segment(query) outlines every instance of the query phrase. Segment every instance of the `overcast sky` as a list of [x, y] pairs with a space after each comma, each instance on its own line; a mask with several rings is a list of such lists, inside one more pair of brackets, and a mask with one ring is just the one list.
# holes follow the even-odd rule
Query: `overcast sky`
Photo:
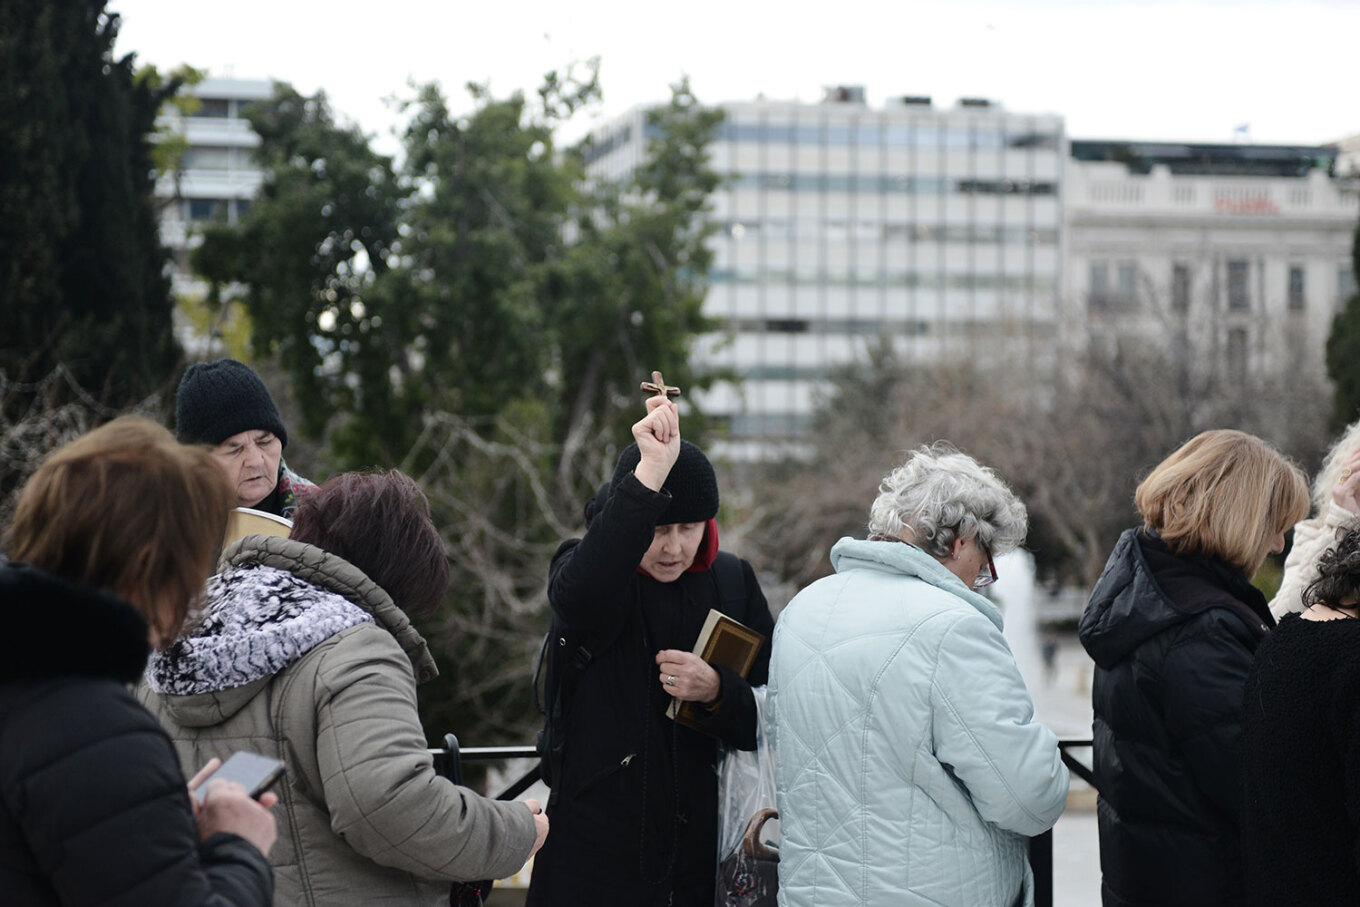
[[1013, 111], [1062, 114], [1071, 137], [1233, 141], [1235, 128], [1247, 123], [1252, 142], [1315, 144], [1360, 132], [1355, 41], [1360, 32], [1360, 1], [1308, 0], [1304, 2], [1029, 0], [831, 0], [821, 3], [694, 0], [651, 4], [605, 0], [329, 0], [323, 4], [296, 0], [109, 0], [123, 22], [117, 50], [167, 69], [185, 61], [214, 75], [285, 80], [307, 93], [324, 88], [338, 112], [380, 137], [398, 120], [384, 99], [409, 93], [407, 81], [439, 81], [456, 109], [466, 109], [465, 82], [489, 82], [496, 93], [534, 89], [544, 71], [600, 55], [604, 104], [572, 127], [573, 134], [636, 104], [666, 99], [669, 84], [687, 73], [700, 100], [710, 102], [770, 97], [816, 101], [827, 84], [864, 84], [872, 106], [901, 93], [932, 95], [937, 106], [951, 106], [960, 95], [991, 98]]

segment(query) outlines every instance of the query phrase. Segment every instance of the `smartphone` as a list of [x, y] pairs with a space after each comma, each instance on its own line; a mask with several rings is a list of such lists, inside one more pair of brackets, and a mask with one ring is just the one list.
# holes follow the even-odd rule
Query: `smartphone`
[[279, 760], [246, 751], [238, 751], [232, 755], [211, 775], [196, 788], [195, 794], [201, 805], [210, 783], [215, 780], [221, 780], [239, 783], [244, 787], [251, 797], [257, 799], [278, 781], [284, 773], [284, 763]]

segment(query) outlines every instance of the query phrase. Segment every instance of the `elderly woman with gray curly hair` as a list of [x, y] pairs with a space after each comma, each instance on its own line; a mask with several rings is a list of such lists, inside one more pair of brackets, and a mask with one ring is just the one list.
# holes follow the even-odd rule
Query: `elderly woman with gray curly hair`
[[795, 596], [776, 624], [769, 687], [781, 828], [781, 905], [883, 903], [1005, 907], [1033, 904], [1033, 881], [1027, 858], [1027, 837], [1050, 829], [1065, 807], [1069, 779], [1052, 732], [1034, 721], [1032, 703], [1003, 634], [998, 607], [975, 590], [996, 580], [994, 557], [1019, 547], [1027, 532], [1027, 510], [994, 472], [944, 443], [920, 448], [883, 480], [870, 512], [868, 540], [840, 539], [830, 554], [835, 572]]

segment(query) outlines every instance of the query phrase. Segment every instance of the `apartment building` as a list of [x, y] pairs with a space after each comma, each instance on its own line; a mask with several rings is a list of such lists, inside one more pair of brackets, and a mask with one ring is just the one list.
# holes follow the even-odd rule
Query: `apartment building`
[[161, 223], [162, 239], [174, 255], [173, 286], [177, 294], [203, 291], [188, 267], [188, 251], [197, 241], [197, 227], [216, 220], [232, 223], [247, 210], [263, 179], [251, 156], [260, 141], [243, 114], [248, 104], [270, 97], [274, 88], [271, 81], [207, 77], [192, 89], [196, 100], [187, 113], [174, 105], [166, 106], [158, 125], [186, 139], [187, 145], [179, 171], [162, 175], [155, 192], [162, 208]]

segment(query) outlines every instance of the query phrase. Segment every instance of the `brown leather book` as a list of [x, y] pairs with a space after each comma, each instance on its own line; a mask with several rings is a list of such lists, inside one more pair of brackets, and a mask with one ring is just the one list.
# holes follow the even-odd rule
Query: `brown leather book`
[[[710, 610], [692, 651], [710, 665], [721, 665], [733, 670], [745, 679], [766, 637], [714, 608]], [[682, 725], [707, 733], [695, 718], [695, 711], [704, 707], [698, 703], [673, 699], [665, 714]]]

